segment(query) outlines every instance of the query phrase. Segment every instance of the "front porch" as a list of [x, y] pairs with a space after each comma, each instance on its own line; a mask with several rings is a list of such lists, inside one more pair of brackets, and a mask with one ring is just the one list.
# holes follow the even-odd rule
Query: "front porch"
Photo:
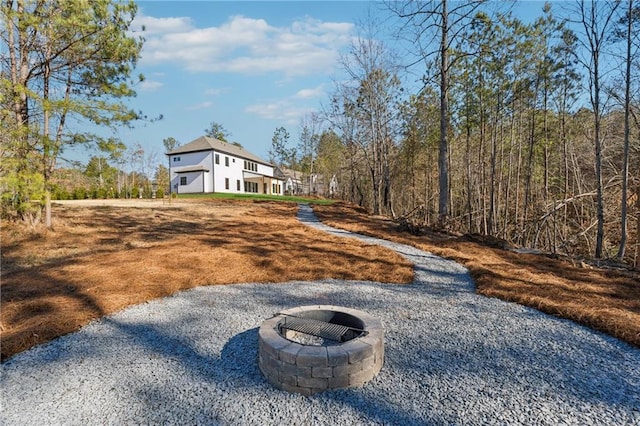
[[243, 172], [244, 188], [244, 192], [247, 193], [263, 194], [268, 195], [283, 195], [283, 180], [245, 171]]

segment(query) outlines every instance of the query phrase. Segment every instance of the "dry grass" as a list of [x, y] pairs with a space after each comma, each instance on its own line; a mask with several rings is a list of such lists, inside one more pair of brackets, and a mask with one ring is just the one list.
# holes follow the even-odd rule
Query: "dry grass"
[[[328, 278], [372, 280], [393, 283], [407, 283], [413, 280], [412, 267], [400, 256], [385, 249], [353, 240], [333, 237], [301, 225], [295, 218], [297, 207], [293, 204], [211, 201], [186, 202], [179, 208], [157, 205], [152, 208], [55, 206], [54, 231], [27, 231], [8, 223], [2, 223], [2, 253], [0, 339], [2, 360], [35, 345], [76, 330], [92, 320], [141, 302], [197, 286], [246, 282], [270, 283]], [[371, 217], [345, 203], [331, 206], [314, 206], [315, 213], [329, 225], [412, 245], [464, 264], [470, 271], [481, 294], [516, 302], [598, 329], [640, 347], [640, 274], [636, 272], [581, 267], [565, 260], [536, 255], [516, 253], [487, 246], [467, 237], [435, 234], [418, 237], [397, 232], [395, 223], [380, 217]]]
[[456, 236], [434, 233], [420, 237], [398, 232], [394, 223], [384, 218], [368, 216], [356, 208], [342, 203], [331, 206], [318, 206], [313, 208], [319, 218], [327, 224], [352, 231], [412, 245], [446, 258], [452, 259], [466, 266], [477, 284], [477, 291], [481, 294], [523, 304], [557, 316], [569, 319], [609, 334], [640, 348], [640, 275], [638, 271], [594, 268], [567, 260], [543, 255], [524, 254], [492, 247], [465, 236]]
[[192, 201], [179, 208], [165, 208], [160, 204], [152, 208], [54, 206], [54, 227], [52, 231], [25, 232], [23, 228], [7, 223], [2, 223], [2, 253], [0, 339], [2, 360], [30, 347], [78, 329], [92, 320], [135, 304], [197, 286], [249, 282], [280, 282], [329, 278], [404, 283], [413, 281], [413, 266], [394, 252], [356, 240], [333, 237], [300, 224], [296, 218], [297, 205], [265, 202], [219, 201]]

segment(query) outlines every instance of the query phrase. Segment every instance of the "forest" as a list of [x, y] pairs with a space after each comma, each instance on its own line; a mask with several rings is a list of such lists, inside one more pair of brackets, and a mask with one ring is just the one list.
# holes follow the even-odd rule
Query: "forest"
[[[580, 1], [545, 4], [540, 15], [526, 22], [512, 14], [506, 2], [441, 0], [380, 3], [388, 19], [361, 23], [349, 50], [340, 55], [341, 76], [319, 110], [302, 118], [296, 142], [291, 144], [289, 132], [280, 126], [274, 134], [270, 161], [339, 182], [338, 198], [363, 206], [372, 214], [392, 217], [412, 233], [425, 228], [487, 236], [519, 247], [574, 257], [613, 260], [638, 267], [640, 258], [640, 6], [636, 1]], [[144, 78], [133, 74], [144, 40], [127, 30], [137, 10], [134, 2], [95, 1], [90, 8], [78, 9], [76, 2], [6, 1], [2, 2], [2, 62], [0, 70], [0, 182], [3, 217], [50, 223], [51, 198], [134, 197], [165, 193], [166, 169], [156, 155], [111, 138], [68, 132], [67, 123], [75, 117], [106, 127], [127, 126], [134, 122], [155, 120], [127, 107], [134, 81]], [[74, 170], [58, 167], [57, 158], [65, 146], [85, 144], [96, 147], [90, 163]], [[176, 145], [174, 138], [166, 138], [165, 148]], [[379, 37], [382, 31], [396, 38]]]
[[318, 173], [339, 178], [342, 198], [366, 207], [371, 213], [390, 216], [417, 232], [424, 227], [496, 237], [519, 247], [577, 257], [618, 260], [638, 266], [640, 215], [640, 82], [639, 29], [640, 8], [632, 2], [580, 2], [544, 5], [543, 14], [528, 24], [506, 12], [489, 11], [490, 2], [451, 3], [443, 1], [394, 3], [388, 5], [397, 18], [398, 35], [408, 40], [423, 71], [420, 90], [412, 92], [405, 87], [407, 68], [394, 61], [394, 52], [374, 37], [378, 26], [368, 24], [341, 62], [349, 78], [341, 82], [317, 119], [329, 127], [315, 139], [301, 137], [302, 157], [313, 162]]

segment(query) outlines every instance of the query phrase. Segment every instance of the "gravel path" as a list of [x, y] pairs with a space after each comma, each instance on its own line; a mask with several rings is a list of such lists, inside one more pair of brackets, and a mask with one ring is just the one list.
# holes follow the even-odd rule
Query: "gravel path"
[[[409, 285], [329, 280], [318, 282], [292, 282], [284, 284], [249, 284], [202, 287], [133, 307], [95, 322], [76, 332], [13, 357], [1, 366], [1, 425], [173, 424], [336, 425], [370, 424], [485, 425], [497, 424], [640, 425], [640, 351], [614, 338], [518, 305], [476, 295], [469, 275], [462, 266], [407, 246], [365, 237], [358, 237], [396, 250], [416, 264], [416, 281]], [[363, 387], [326, 392], [309, 398], [276, 390], [265, 381], [257, 366], [257, 330], [262, 321], [282, 309], [305, 304], [335, 304], [361, 309], [381, 319], [386, 327], [385, 364], [379, 375]], [[302, 206], [299, 218], [312, 226], [347, 237], [355, 235], [320, 225], [309, 208]]]

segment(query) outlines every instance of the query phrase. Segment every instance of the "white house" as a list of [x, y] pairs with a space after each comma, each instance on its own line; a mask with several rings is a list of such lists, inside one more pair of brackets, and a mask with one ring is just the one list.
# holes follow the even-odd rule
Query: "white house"
[[288, 195], [295, 195], [304, 194], [308, 193], [305, 188], [304, 175], [302, 172], [282, 166], [279, 166], [280, 174], [284, 182], [284, 193]]
[[325, 184], [325, 176], [317, 173], [308, 174], [297, 170], [281, 166], [276, 168], [276, 176], [278, 176], [284, 181], [284, 194], [291, 195], [308, 194], [333, 197], [337, 194], [338, 188], [338, 181], [334, 174], [329, 182], [328, 188]]
[[167, 153], [169, 160], [169, 170], [172, 193], [249, 193], [283, 195], [283, 180], [274, 176], [274, 166], [238, 145], [225, 142], [210, 137], [202, 136]]

